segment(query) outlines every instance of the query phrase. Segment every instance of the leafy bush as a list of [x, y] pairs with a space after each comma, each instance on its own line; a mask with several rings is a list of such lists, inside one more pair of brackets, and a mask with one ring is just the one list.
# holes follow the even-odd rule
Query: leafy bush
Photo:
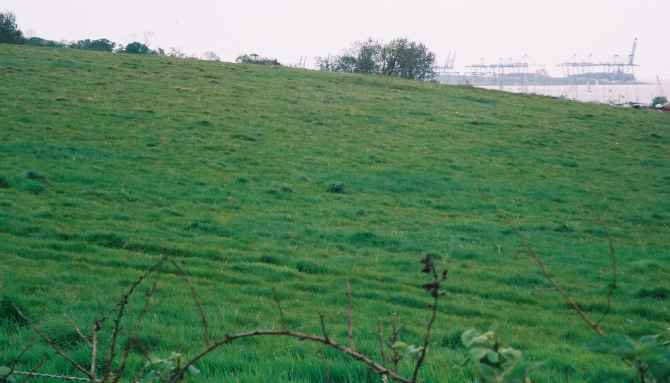
[[652, 101], [652, 107], [655, 107], [659, 105], [662, 106], [668, 104], [668, 100], [667, 97], [663, 96], [656, 96], [658, 97], [654, 97]]
[[593, 351], [616, 356], [622, 359], [627, 365], [631, 366], [636, 370], [641, 382], [665, 383], [670, 382], [670, 328], [664, 332], [659, 334], [648, 336], [643, 336], [638, 340], [634, 340], [626, 336], [620, 335], [615, 335], [604, 337], [600, 337], [591, 347]]
[[6, 366], [0, 366], [0, 383], [13, 383], [16, 381], [12, 375], [12, 369]]
[[327, 191], [330, 193], [340, 194], [344, 194], [346, 189], [345, 190], [345, 185], [344, 183], [336, 182], [338, 183], [333, 183], [328, 186]]
[[420, 80], [432, 80], [436, 75], [432, 68], [435, 61], [435, 55], [424, 44], [403, 38], [397, 38], [388, 43], [384, 43], [370, 39], [366, 41], [356, 43], [344, 55], [318, 59], [319, 66], [322, 71], [344, 72], [370, 74], [374, 74]]
[[59, 42], [45, 39], [37, 37], [32, 37], [25, 40], [25, 44], [33, 46], [43, 47], [60, 48], [66, 47], [66, 44]]
[[132, 54], [152, 54], [153, 52], [148, 46], [142, 43], [138, 42], [133, 42], [129, 44], [125, 46], [126, 47], [122, 49], [122, 52]]
[[46, 187], [41, 183], [37, 181], [30, 179], [29, 179], [22, 181], [23, 182], [19, 185], [19, 189], [23, 191], [28, 192], [32, 194], [37, 195], [41, 194], [47, 191]]
[[300, 272], [308, 274], [325, 274], [329, 271], [326, 268], [313, 262], [303, 260], [296, 262], [296, 269]]
[[495, 332], [491, 331], [481, 333], [472, 329], [464, 332], [461, 337], [462, 343], [467, 349], [469, 354], [469, 358], [475, 365], [478, 371], [478, 375], [483, 383], [530, 383], [528, 375], [531, 370], [539, 365], [537, 364], [530, 364], [523, 359], [523, 353], [519, 350], [509, 347], [503, 347], [499, 342]]
[[4, 43], [19, 44], [24, 42], [23, 33], [19, 29], [16, 22], [16, 18], [14, 14], [10, 12], [5, 13], [0, 13], [0, 43]]
[[69, 45], [72, 48], [86, 50], [92, 50], [99, 51], [112, 52], [117, 44], [107, 39], [101, 39], [93, 40], [88, 39], [84, 40], [80, 40]]
[[18, 303], [14, 299], [5, 296], [0, 299], [0, 324], [6, 323], [19, 326], [24, 326], [28, 323], [23, 316], [22, 317], [19, 310], [24, 310], [20, 308]]
[[664, 300], [670, 297], [670, 289], [662, 287], [656, 287], [658, 288], [645, 289], [641, 289], [638, 293], [638, 298], [649, 299]]
[[[176, 353], [172, 353], [168, 358], [161, 358], [151, 355], [148, 356], [148, 360], [143, 367], [144, 374], [141, 375], [139, 382], [144, 383], [154, 383], [167, 382], [178, 368], [184, 364], [187, 360], [182, 354]], [[196, 375], [201, 374], [199, 370], [193, 366], [189, 366], [186, 372], [190, 375]]]
[[275, 58], [271, 58], [258, 55], [258, 54], [253, 53], [251, 54], [244, 54], [237, 57], [236, 63], [247, 64], [268, 65], [277, 66], [281, 66], [281, 63]]

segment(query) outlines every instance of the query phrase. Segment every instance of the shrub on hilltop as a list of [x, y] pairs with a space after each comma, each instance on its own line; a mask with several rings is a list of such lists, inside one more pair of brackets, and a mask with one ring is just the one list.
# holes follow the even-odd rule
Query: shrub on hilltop
[[23, 33], [18, 27], [16, 22], [16, 18], [14, 14], [10, 12], [0, 13], [0, 43], [20, 44], [24, 42]]

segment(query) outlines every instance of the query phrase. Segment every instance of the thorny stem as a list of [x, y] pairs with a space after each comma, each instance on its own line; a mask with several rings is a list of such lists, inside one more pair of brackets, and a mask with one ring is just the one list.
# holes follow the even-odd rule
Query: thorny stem
[[52, 350], [76, 369], [78, 370], [88, 377], [87, 381], [93, 379], [88, 370], [75, 361], [70, 357], [50, 338], [44, 333], [28, 319], [18, 307], [14, 305], [13, 307], [20, 317], [21, 317], [28, 323], [29, 323], [32, 329]]
[[360, 362], [366, 365], [374, 372], [382, 376], [389, 376], [394, 380], [403, 383], [415, 383], [415, 381], [405, 378], [379, 364], [363, 354], [337, 343], [333, 340], [329, 338], [321, 336], [286, 330], [258, 330], [253, 331], [227, 335], [222, 339], [213, 343], [185, 364], [184, 366], [174, 373], [168, 383], [177, 383], [182, 379], [188, 368], [212, 352], [223, 346], [231, 343], [238, 339], [247, 338], [269, 336], [273, 336], [293, 338], [299, 340], [319, 343], [343, 353]]
[[324, 315], [323, 314], [319, 314], [320, 319], [320, 323], [321, 329], [323, 336], [324, 339], [329, 340], [331, 340], [330, 339], [327, 332]]
[[142, 310], [139, 315], [134, 324], [134, 328], [130, 333], [122, 354], [120, 363], [113, 377], [112, 383], [118, 383], [122, 377], [125, 370], [127, 361], [132, 347], [136, 345], [135, 339], [142, 323], [151, 305], [151, 300], [158, 288], [157, 282], [155, 282], [145, 295], [145, 301]]
[[101, 322], [96, 320], [96, 321], [92, 327], [92, 332], [90, 344], [91, 348], [91, 356], [90, 373], [92, 381], [97, 381], [96, 372], [97, 348], [98, 333], [101, 329]]
[[385, 365], [387, 362], [385, 354], [384, 333], [384, 329], [383, 325], [380, 321], [378, 324], [379, 340], [379, 348], [382, 365]]
[[282, 329], [287, 329], [288, 327], [283, 310], [281, 304], [281, 302], [278, 296], [275, 288], [272, 289], [273, 296], [273, 300], [276, 306], [279, 313], [280, 320], [280, 324]]
[[171, 263], [172, 263], [181, 275], [189, 287], [193, 301], [196, 305], [203, 329], [203, 340], [205, 345], [210, 344], [209, 328], [207, 319], [202, 302], [198, 293], [194, 286], [190, 280], [187, 273], [174, 259]]
[[[65, 381], [88, 382], [93, 381], [88, 378], [84, 378], [68, 376], [60, 375], [31, 372], [15, 371], [14, 374], [25, 377], [30, 378], [42, 378], [58, 380]], [[98, 381], [93, 380], [94, 383]]]
[[603, 226], [604, 232], [608, 242], [608, 248], [611, 265], [612, 273], [612, 280], [610, 284], [607, 296], [607, 308], [601, 317], [595, 324], [600, 325], [603, 321], [610, 313], [612, 309], [612, 299], [614, 292], [618, 286], [618, 268], [616, 255], [612, 238], [610, 235], [609, 231], [601, 219], [600, 222], [601, 226]]
[[33, 347], [37, 340], [34, 337], [22, 350], [14, 359], [10, 364], [9, 371], [5, 378], [9, 377], [10, 376], [14, 373], [16, 367], [20, 361], [23, 356]]
[[105, 361], [103, 376], [104, 376], [103, 381], [107, 380], [111, 377], [112, 371], [112, 364], [116, 356], [116, 349], [119, 335], [121, 328], [121, 323], [124, 316], [126, 308], [129, 302], [130, 297], [132, 296], [136, 289], [147, 277], [160, 268], [167, 259], [164, 255], [161, 259], [136, 279], [130, 287], [122, 297], [118, 304], [118, 311], [115, 319], [114, 320], [114, 328], [112, 334], [111, 343], [109, 349], [108, 355]]
[[[353, 310], [351, 284], [347, 283], [347, 294], [349, 299], [348, 318], [348, 347], [338, 343], [328, 335], [324, 315], [319, 314], [322, 336], [288, 330], [280, 302], [275, 293], [274, 299], [278, 309], [283, 328], [279, 330], [257, 330], [225, 335], [223, 339], [215, 342], [209, 342], [208, 325], [199, 298], [192, 284], [186, 279], [192, 291], [192, 297], [198, 307], [205, 333], [205, 349], [183, 365], [178, 365], [169, 378], [167, 383], [176, 383], [181, 381], [189, 368], [206, 356], [220, 348], [239, 339], [270, 336], [291, 338], [303, 341], [319, 343], [342, 353], [364, 364], [372, 371], [380, 376], [384, 382], [391, 381], [406, 383], [416, 383], [419, 371], [423, 365], [430, 340], [431, 332], [437, 316], [440, 284], [440, 277], [431, 262], [432, 283], [424, 286], [435, 297], [431, 307], [432, 315], [427, 325], [422, 348], [411, 379], [401, 376], [397, 371], [402, 355], [392, 347], [399, 337], [400, 330], [396, 317], [392, 324], [393, 329], [389, 346], [392, 353], [392, 369], [385, 367], [386, 362], [383, 325], [379, 323], [379, 333], [381, 364], [355, 349], [353, 334], [352, 314]], [[97, 380], [96, 371], [96, 355], [98, 347], [98, 334], [101, 329], [101, 324], [104, 319], [96, 321], [93, 327], [91, 338], [87, 338], [77, 329], [78, 333], [90, 342], [92, 359], [89, 371], [70, 358], [50, 339], [36, 328], [35, 332], [45, 340], [55, 352], [88, 377], [84, 378], [37, 373], [36, 368], [30, 372], [15, 372], [26, 377], [50, 378], [71, 381], [107, 382], [111, 380], [118, 382], [124, 371], [132, 338], [127, 343], [119, 366], [114, 372], [112, 365], [116, 358], [116, 349], [121, 330], [121, 323], [125, 316], [129, 300], [139, 286], [166, 261], [168, 257], [162, 257], [160, 261], [151, 267], [134, 282], [119, 301], [111, 339], [111, 343], [105, 363], [101, 380]], [[147, 294], [147, 300], [136, 324], [136, 330], [148, 310], [150, 298], [156, 290], [156, 284]], [[178, 264], [173, 263], [185, 278], [186, 274]], [[446, 272], [442, 275], [442, 281], [446, 276]]]
[[436, 270], [433, 265], [432, 271], [434, 282], [438, 284], [436, 288], [438, 290], [433, 295], [433, 303], [431, 307], [431, 317], [426, 327], [422, 349], [421, 350], [412, 375], [412, 381], [415, 382], [417, 381], [418, 374], [420, 370], [425, 359], [430, 340], [432, 328], [435, 322], [437, 317], [438, 307], [438, 303], [440, 295], [439, 288], [439, 278]]
[[548, 271], [544, 263], [538, 255], [532, 248], [525, 237], [516, 229], [518, 235], [521, 239], [527, 253], [535, 262], [546, 280], [557, 290], [564, 300], [593, 331], [600, 336], [604, 336], [604, 332], [601, 328], [599, 324], [593, 321], [581, 308], [563, 288], [559, 283], [558, 284]]
[[347, 317], [348, 315], [348, 336], [350, 348], [354, 350], [356, 349], [356, 347], [353, 335], [353, 308], [352, 287], [350, 281], [348, 281], [347, 284], [348, 308]]

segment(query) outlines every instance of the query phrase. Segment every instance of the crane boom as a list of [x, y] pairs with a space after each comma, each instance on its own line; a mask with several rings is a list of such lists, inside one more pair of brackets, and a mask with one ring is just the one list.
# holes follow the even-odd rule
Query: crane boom
[[660, 76], [657, 76], [658, 93], [658, 96], [665, 96], [665, 92], [661, 81]]
[[632, 50], [631, 53], [628, 58], [629, 58], [628, 65], [634, 65], [637, 47], [638, 42], [638, 38], [635, 38], [633, 44]]

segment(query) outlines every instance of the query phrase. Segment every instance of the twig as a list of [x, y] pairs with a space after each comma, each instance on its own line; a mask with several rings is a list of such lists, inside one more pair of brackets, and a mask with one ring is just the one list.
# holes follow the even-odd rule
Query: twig
[[58, 380], [65, 381], [90, 382], [92, 381], [87, 378], [76, 377], [61, 375], [32, 372], [15, 371], [14, 374], [25, 377], [30, 378], [42, 378]]
[[210, 344], [209, 328], [207, 318], [203, 306], [202, 301], [190, 279], [187, 273], [174, 259], [171, 263], [176, 267], [178, 271], [184, 279], [187, 285], [189, 286], [192, 298], [197, 308], [200, 319], [202, 324], [203, 332], [203, 340], [205, 346]]
[[273, 287], [272, 291], [273, 295], [273, 300], [277, 308], [279, 314], [280, 320], [280, 324], [282, 329], [285, 330], [289, 327], [286, 321], [279, 297], [278, 297], [276, 289]]
[[352, 287], [350, 281], [347, 281], [348, 310], [347, 314], [348, 318], [348, 336], [350, 347], [353, 351], [356, 347], [353, 335], [353, 308]]
[[578, 315], [597, 335], [601, 336], [605, 335], [599, 324], [593, 321], [581, 308], [563, 288], [560, 284], [558, 284], [548, 271], [544, 263], [530, 245], [527, 239], [522, 235], [518, 229], [515, 229], [517, 234], [521, 239], [527, 253], [535, 262], [546, 280], [557, 290], [564, 300]]
[[151, 274], [160, 268], [167, 259], [164, 255], [159, 261], [138, 277], [138, 278], [123, 295], [117, 305], [118, 309], [117, 314], [114, 320], [114, 327], [111, 338], [111, 341], [103, 372], [103, 380], [108, 380], [112, 373], [112, 364], [116, 356], [116, 350], [118, 338], [121, 328], [121, 323], [125, 314], [125, 310], [129, 302], [129, 300], [139, 285]]
[[92, 333], [90, 345], [91, 345], [91, 355], [90, 374], [92, 377], [93, 381], [97, 381], [97, 374], [96, 370], [97, 356], [98, 332], [102, 329], [102, 324], [100, 320], [96, 320], [92, 327]]
[[[47, 357], [43, 357], [37, 364], [33, 366], [33, 368], [27, 373], [30, 374], [34, 373], [38, 370], [44, 365], [49, 358]], [[22, 379], [20, 383], [22, 383], [28, 379], [28, 377], [24, 375], [24, 379]]]
[[307, 341], [319, 343], [343, 353], [364, 364], [371, 370], [381, 376], [387, 375], [396, 381], [403, 383], [416, 383], [413, 381], [403, 377], [379, 364], [363, 354], [337, 343], [330, 338], [298, 332], [286, 330], [258, 330], [254, 331], [226, 335], [222, 340], [214, 342], [185, 364], [182, 368], [175, 372], [168, 382], [173, 383], [179, 382], [189, 368], [207, 355], [221, 347], [243, 338], [274, 336], [293, 338], [303, 341]]
[[86, 342], [89, 347], [93, 346], [92, 345], [91, 339], [83, 334], [83, 333], [79, 327], [76, 323], [69, 315], [65, 314], [65, 317], [73, 328], [74, 328], [76, 333], [78, 334], [80, 338]]
[[402, 359], [402, 355], [394, 345], [399, 341], [401, 328], [403, 328], [399, 324], [398, 314], [394, 312], [391, 327], [391, 336], [389, 339], [387, 344], [392, 353], [391, 357], [392, 369], [390, 369], [397, 374], [399, 365]]
[[88, 380], [92, 379], [92, 376], [90, 375], [88, 370], [83, 367], [66, 354], [55, 342], [44, 333], [27, 318], [17, 306], [13, 305], [13, 307], [17, 314], [25, 320], [30, 326], [35, 333], [52, 349], [62, 358], [73, 366], [73, 367], [81, 372], [89, 378]]
[[437, 318], [439, 297], [441, 296], [441, 283], [447, 276], [446, 271], [441, 275], [441, 280], [431, 255], [427, 255], [425, 259], [425, 268], [424, 270], [432, 275], [433, 281], [430, 283], [423, 286], [431, 295], [433, 298], [433, 303], [431, 306], [431, 317], [426, 326], [422, 347], [412, 375], [412, 381], [416, 383], [419, 372], [424, 362], [431, 337], [432, 328]]
[[9, 365], [9, 373], [4, 377], [7, 378], [13, 374], [17, 366], [21, 359], [35, 344], [37, 340], [37, 339], [33, 338], [22, 350], [14, 359]]
[[606, 238], [608, 242], [608, 252], [611, 264], [612, 276], [612, 280], [609, 286], [607, 297], [607, 308], [605, 312], [601, 317], [595, 324], [600, 325], [604, 320], [611, 312], [612, 308], [612, 299], [614, 292], [618, 287], [618, 267], [614, 244], [611, 236], [607, 227], [604, 223], [602, 219], [599, 219], [600, 223], [603, 228]]
[[137, 319], [134, 324], [134, 326], [130, 333], [123, 352], [119, 366], [114, 374], [113, 383], [117, 383], [122, 377], [126, 367], [127, 360], [131, 351], [131, 347], [135, 345], [135, 341], [141, 325], [151, 305], [151, 299], [157, 290], [158, 283], [154, 282], [151, 289], [148, 290], [145, 295], [145, 301], [142, 309]]
[[323, 335], [323, 338], [327, 340], [328, 341], [330, 341], [330, 339], [327, 332], [324, 315], [323, 314], [319, 314], [321, 330]]
[[385, 354], [384, 334], [384, 330], [383, 323], [380, 321], [378, 324], [379, 345], [379, 349], [381, 360], [381, 364], [385, 366], [387, 362], [387, 360]]

